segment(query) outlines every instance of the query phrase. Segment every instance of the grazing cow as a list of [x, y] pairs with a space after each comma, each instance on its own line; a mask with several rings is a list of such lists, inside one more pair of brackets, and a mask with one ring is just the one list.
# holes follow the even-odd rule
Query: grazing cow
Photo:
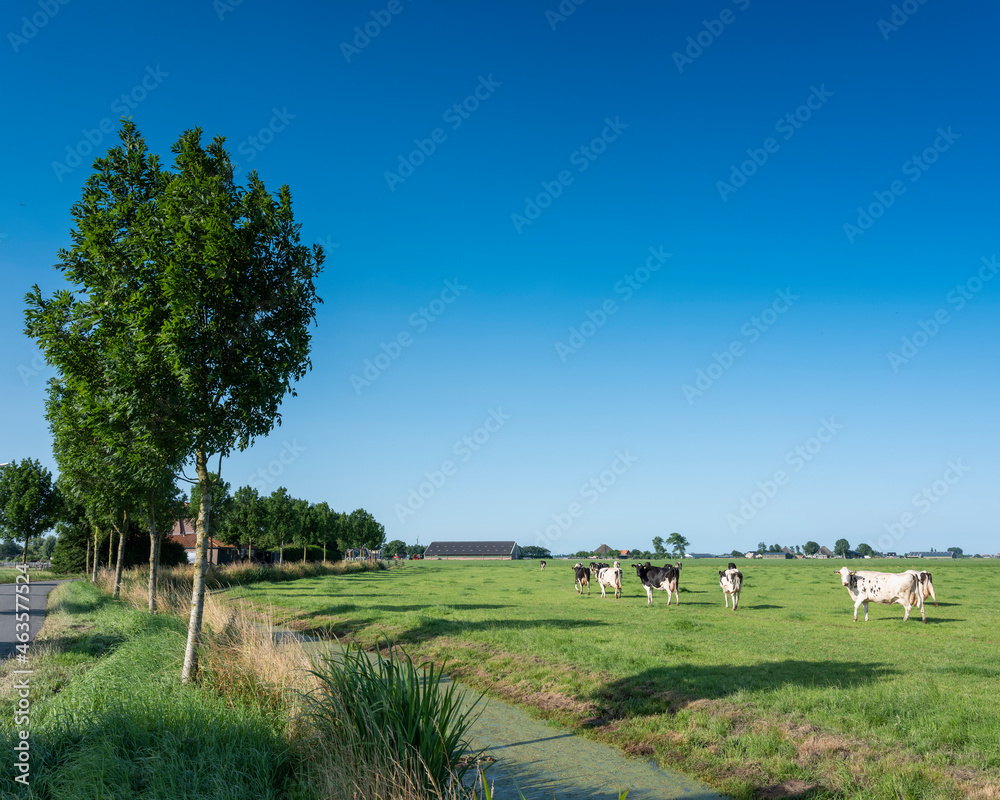
[[666, 591], [668, 595], [668, 607], [671, 601], [671, 593], [675, 594], [679, 606], [679, 596], [677, 586], [679, 574], [677, 568], [668, 564], [662, 568], [650, 566], [648, 561], [645, 565], [639, 564], [634, 564], [637, 575], [645, 589], [647, 594], [647, 604], [652, 604], [652, 593], [654, 589]]
[[935, 607], [938, 607], [932, 581], [932, 574], [926, 571], [908, 570], [907, 573], [915, 576], [920, 584], [920, 590], [923, 596], [924, 602], [929, 596], [933, 599]]
[[729, 562], [727, 569], [719, 572], [719, 582], [724, 595], [725, 606], [728, 610], [729, 597], [732, 596], [733, 600], [732, 610], [735, 611], [738, 605], [742, 584], [743, 577], [741, 573], [733, 562]]
[[583, 594], [582, 589], [583, 585], [587, 587], [587, 594], [590, 595], [590, 578], [591, 572], [589, 568], [585, 567], [580, 563], [577, 563], [574, 567], [576, 580], [575, 585], [579, 594]]
[[602, 598], [606, 598], [605, 588], [608, 587], [614, 589], [615, 599], [620, 599], [622, 587], [621, 582], [622, 572], [619, 562], [616, 561], [612, 567], [607, 567], [599, 568], [594, 574], [601, 590]]
[[853, 572], [846, 566], [837, 572], [841, 577], [842, 585], [847, 588], [851, 596], [855, 600], [854, 621], [857, 621], [858, 608], [864, 604], [866, 623], [868, 619], [868, 601], [886, 604], [900, 603], [904, 608], [904, 621], [908, 620], [911, 608], [915, 605], [921, 610], [922, 620], [926, 623], [926, 615], [924, 610], [923, 595], [917, 578], [910, 573], [893, 574], [869, 571]]
[[543, 559], [540, 563], [541, 571], [544, 571], [546, 566], [546, 561], [544, 560]]

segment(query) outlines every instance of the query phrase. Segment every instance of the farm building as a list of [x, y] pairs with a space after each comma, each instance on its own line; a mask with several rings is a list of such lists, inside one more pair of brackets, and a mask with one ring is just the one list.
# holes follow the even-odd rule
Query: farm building
[[951, 552], [925, 551], [914, 551], [906, 554], [906, 558], [918, 558], [941, 559], [950, 559], [954, 558], [954, 554]]
[[765, 559], [780, 559], [782, 560], [795, 558], [792, 554], [784, 552], [765, 552], [761, 557]]
[[[181, 544], [184, 548], [189, 563], [195, 563], [195, 548], [197, 537], [194, 521], [179, 518], [175, 523], [173, 528], [165, 537]], [[208, 563], [216, 565], [240, 561], [240, 554], [237, 548], [225, 544], [209, 536], [207, 556]]]
[[424, 559], [485, 559], [512, 560], [521, 558], [521, 552], [515, 541], [470, 541], [468, 542], [431, 542], [424, 552]]
[[607, 556], [620, 552], [610, 548], [607, 544], [602, 544], [593, 551], [595, 555], [602, 556]]
[[709, 559], [718, 558], [720, 557], [712, 554], [700, 553], [685, 553], [684, 556], [686, 558], [699, 559]]

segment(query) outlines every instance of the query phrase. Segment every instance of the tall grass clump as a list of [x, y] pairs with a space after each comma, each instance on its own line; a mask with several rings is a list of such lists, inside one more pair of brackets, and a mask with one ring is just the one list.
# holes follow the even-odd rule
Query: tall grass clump
[[[469, 732], [478, 715], [476, 708], [482, 697], [464, 705], [457, 685], [443, 682], [444, 672], [429, 662], [418, 666], [401, 650], [389, 647], [370, 656], [357, 645], [349, 645], [342, 651], [322, 655], [311, 672], [318, 687], [305, 698], [304, 724], [315, 733], [314, 746], [319, 749], [330, 769], [324, 770], [324, 780], [331, 784], [331, 795], [375, 797], [455, 797], [463, 791], [462, 780], [470, 765]], [[348, 773], [353, 786], [342, 786]]]

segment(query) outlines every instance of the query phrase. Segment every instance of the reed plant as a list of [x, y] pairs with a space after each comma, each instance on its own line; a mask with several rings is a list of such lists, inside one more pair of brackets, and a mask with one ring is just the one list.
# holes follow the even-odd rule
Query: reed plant
[[428, 663], [416, 665], [410, 656], [385, 642], [372, 656], [351, 643], [337, 652], [331, 651], [318, 658], [312, 674], [319, 686], [305, 698], [304, 720], [331, 752], [350, 753], [354, 761], [369, 765], [392, 766], [408, 790], [407, 796], [443, 797], [461, 791], [463, 777], [475, 759], [468, 741], [470, 730], [478, 715], [479, 698], [465, 704], [457, 686], [444, 680], [444, 668]]

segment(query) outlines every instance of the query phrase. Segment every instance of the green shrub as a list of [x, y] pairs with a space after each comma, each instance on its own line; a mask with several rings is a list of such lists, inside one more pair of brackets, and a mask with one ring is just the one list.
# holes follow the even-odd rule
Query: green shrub
[[363, 755], [362, 761], [370, 763], [394, 763], [433, 793], [440, 793], [460, 782], [468, 768], [470, 747], [467, 740], [470, 729], [478, 716], [476, 709], [480, 698], [463, 710], [458, 686], [442, 683], [444, 671], [429, 663], [418, 666], [401, 650], [387, 647], [387, 656], [379, 652], [370, 657], [359, 646], [349, 645], [343, 651], [322, 656], [312, 674], [319, 680], [319, 688], [306, 699], [306, 715], [321, 737], [328, 737], [335, 748], [346, 748]]

